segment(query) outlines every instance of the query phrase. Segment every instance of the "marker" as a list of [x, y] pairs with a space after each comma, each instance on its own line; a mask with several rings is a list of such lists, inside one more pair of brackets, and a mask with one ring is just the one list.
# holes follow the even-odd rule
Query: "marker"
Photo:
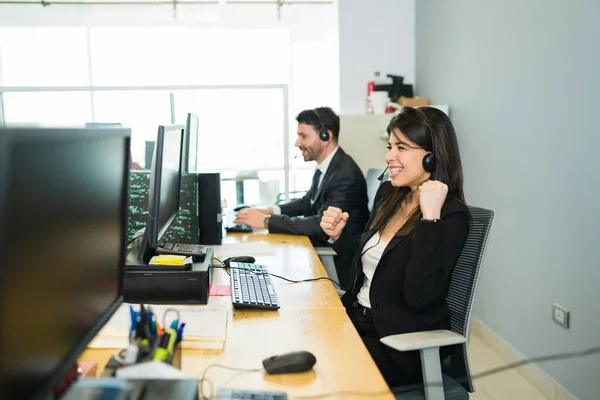
[[182, 323], [178, 329], [177, 330], [177, 337], [176, 342], [180, 342], [182, 340], [183, 336], [183, 331], [186, 324], [187, 323]]
[[166, 361], [173, 349], [176, 338], [176, 332], [171, 329], [166, 329], [165, 333], [162, 337], [156, 350], [154, 355], [153, 360]]

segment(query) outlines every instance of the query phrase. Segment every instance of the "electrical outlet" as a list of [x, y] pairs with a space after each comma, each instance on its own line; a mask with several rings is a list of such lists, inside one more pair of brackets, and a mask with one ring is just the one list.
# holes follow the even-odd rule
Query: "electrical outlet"
[[567, 329], [569, 328], [569, 311], [565, 308], [555, 303], [552, 307], [552, 317], [553, 321]]

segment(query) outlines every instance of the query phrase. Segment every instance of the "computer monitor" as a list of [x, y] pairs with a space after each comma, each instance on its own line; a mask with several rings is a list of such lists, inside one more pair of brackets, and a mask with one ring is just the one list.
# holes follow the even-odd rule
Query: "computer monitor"
[[184, 127], [180, 125], [170, 125], [168, 126], [159, 126], [157, 138], [152, 161], [148, 200], [148, 214], [144, 236], [137, 257], [141, 263], [147, 264], [156, 253], [159, 241], [167, 229], [177, 216], [179, 210], [180, 196], [180, 184], [182, 164], [182, 148]]
[[184, 150], [183, 154], [184, 160], [183, 171], [186, 173], [197, 171], [197, 162], [198, 140], [199, 120], [198, 116], [192, 113], [188, 113], [186, 120], [186, 127], [184, 141]]
[[108, 128], [121, 127], [122, 125], [121, 123], [115, 122], [86, 122], [85, 125], [86, 128]]
[[121, 303], [126, 235], [130, 138], [130, 129], [64, 129], [9, 128], [0, 130], [0, 399], [48, 399], [84, 349]]

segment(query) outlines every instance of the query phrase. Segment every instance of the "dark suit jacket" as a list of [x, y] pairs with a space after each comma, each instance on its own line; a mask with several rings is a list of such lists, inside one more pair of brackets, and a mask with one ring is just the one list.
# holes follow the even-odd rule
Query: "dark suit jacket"
[[272, 215], [269, 221], [269, 233], [285, 233], [309, 236], [313, 244], [329, 246], [326, 242], [328, 238], [320, 227], [320, 222], [323, 212], [330, 206], [338, 207], [344, 211], [348, 212], [350, 216], [345, 229], [351, 235], [360, 235], [368, 218], [366, 181], [360, 169], [351, 157], [344, 152], [342, 148], [338, 148], [328, 168], [318, 189], [316, 200], [312, 206], [310, 200], [313, 195], [312, 189], [308, 191], [303, 198], [281, 205], [281, 215]]
[[[441, 211], [441, 221], [431, 222], [418, 220], [413, 232], [407, 236], [393, 238], [385, 249], [377, 266], [371, 283], [370, 294], [373, 322], [380, 337], [396, 334], [439, 329], [449, 329], [449, 311], [446, 299], [452, 271], [466, 240], [470, 224], [469, 210], [465, 204], [455, 199], [447, 199]], [[337, 253], [350, 252], [355, 253], [350, 270], [350, 288], [341, 299], [348, 311], [357, 300], [357, 295], [364, 283], [364, 275], [360, 256], [366, 243], [376, 232], [368, 230], [369, 221], [360, 239], [343, 233], [332, 246]], [[420, 363], [418, 353], [402, 353], [386, 347], [397, 365], [410, 376], [420, 376]], [[390, 181], [381, 185], [375, 200], [375, 210], [379, 200], [388, 195], [392, 188]]]

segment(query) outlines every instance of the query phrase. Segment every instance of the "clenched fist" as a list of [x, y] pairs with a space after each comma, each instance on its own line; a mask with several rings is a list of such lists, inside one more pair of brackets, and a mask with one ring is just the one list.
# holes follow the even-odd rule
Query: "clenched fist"
[[327, 210], [324, 211], [323, 216], [321, 220], [320, 225], [323, 230], [328, 236], [334, 240], [337, 240], [341, 234], [348, 220], [349, 216], [348, 212], [344, 212], [339, 208], [330, 206]]
[[426, 181], [418, 188], [420, 196], [420, 207], [423, 215], [423, 219], [440, 219], [442, 207], [445, 201], [448, 190], [448, 186], [440, 181]]

